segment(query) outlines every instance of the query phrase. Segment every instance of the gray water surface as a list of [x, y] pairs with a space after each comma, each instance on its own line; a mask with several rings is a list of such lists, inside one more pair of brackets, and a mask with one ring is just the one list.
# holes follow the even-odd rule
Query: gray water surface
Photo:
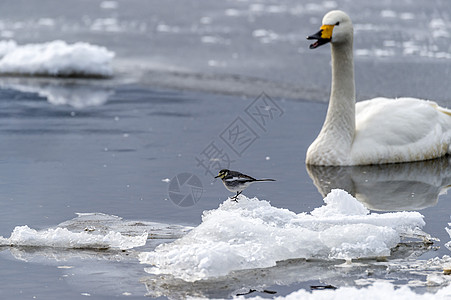
[[[37, 229], [45, 229], [73, 219], [80, 212], [98, 212], [138, 221], [195, 226], [200, 223], [203, 211], [217, 208], [230, 194], [203, 165], [209, 155], [230, 167], [256, 177], [275, 178], [276, 182], [248, 187], [244, 194], [269, 200], [272, 205], [296, 212], [308, 212], [323, 204], [322, 197], [333, 187], [345, 188], [374, 212], [414, 210], [426, 216], [424, 231], [438, 239], [432, 246], [410, 241], [394, 251], [389, 263], [399, 264], [451, 254], [444, 244], [451, 239], [445, 229], [450, 221], [450, 196], [444, 193], [450, 184], [448, 158], [427, 162], [386, 166], [345, 168], [305, 168], [304, 159], [306, 150], [321, 128], [326, 113], [330, 82], [330, 46], [309, 50], [305, 36], [318, 31], [323, 14], [332, 9], [343, 9], [352, 17], [355, 28], [355, 59], [357, 98], [409, 96], [434, 100], [444, 106], [450, 106], [451, 39], [450, 2], [437, 0], [420, 3], [409, 1], [282, 1], [126, 0], [41, 0], [38, 4], [25, 0], [3, 0], [0, 4], [0, 37], [12, 39], [21, 45], [62, 39], [70, 43], [82, 41], [104, 46], [117, 54], [114, 61], [115, 77], [106, 80], [18, 77], [0, 77], [0, 235], [8, 238], [15, 226], [24, 225]], [[6, 299], [84, 299], [89, 296], [96, 299], [158, 297], [179, 299], [187, 296], [228, 297], [256, 290], [274, 291], [279, 296], [313, 285], [355, 286], [358, 279], [384, 279], [404, 286], [412, 280], [424, 281], [430, 269], [422, 273], [387, 269], [386, 265], [370, 260], [345, 271], [334, 262], [297, 260], [281, 262], [273, 268], [235, 272], [229, 277], [189, 283], [149, 275], [137, 261], [136, 252], [151, 250], [164, 240], [149, 240], [145, 247], [124, 252], [42, 248], [3, 247], [0, 253], [0, 297]], [[180, 206], [174, 203], [168, 193], [170, 179], [187, 172], [198, 177], [202, 185], [202, 195], [191, 205]], [[247, 126], [251, 143], [231, 147], [226, 138], [228, 131], [238, 124]], [[278, 109], [263, 123], [249, 114], [262, 99]], [[254, 292], [249, 295], [275, 296], [269, 293]], [[417, 292], [425, 292], [427, 287], [414, 287]]]
[[[419, 210], [425, 217], [425, 231], [442, 241], [434, 243], [435, 251], [422, 250], [424, 246], [413, 246], [423, 259], [450, 254], [444, 244], [451, 239], [444, 229], [449, 223], [449, 195], [438, 196], [450, 182], [448, 158], [429, 162], [369, 167], [339, 168], [306, 167], [304, 163], [305, 151], [321, 126], [327, 107], [326, 103], [268, 98], [281, 110], [262, 128], [245, 112], [260, 99], [147, 88], [128, 84], [109, 91], [106, 101], [99, 105], [76, 108], [70, 105], [56, 105], [35, 94], [6, 89], [0, 89], [2, 157], [0, 170], [2, 209], [0, 233], [7, 238], [16, 225], [25, 225], [37, 229], [48, 228], [75, 217], [77, 212], [100, 212], [128, 219], [195, 226], [200, 223], [202, 211], [218, 207], [230, 194], [219, 181], [215, 181], [198, 162], [209, 145], [214, 144], [231, 158], [230, 167], [258, 177], [276, 178], [277, 182], [252, 186], [245, 191], [246, 195], [270, 200], [272, 205], [298, 212], [308, 212], [323, 204], [322, 198], [331, 188], [338, 187], [356, 195], [366, 206], [377, 212], [407, 210]], [[224, 280], [196, 283], [197, 288], [176, 281], [167, 283], [146, 273], [143, 265], [139, 265], [134, 250], [126, 253], [47, 249], [4, 248], [1, 255], [2, 294], [10, 298], [26, 298], [34, 296], [46, 299], [76, 299], [88, 294], [98, 298], [116, 296], [159, 296], [176, 297], [202, 295], [210, 297], [226, 297], [262, 286], [281, 295], [312, 285], [330, 284], [338, 286], [351, 284], [366, 271], [357, 267], [345, 275], [338, 269], [333, 268], [334, 263], [302, 261], [279, 265], [268, 270], [241, 272], [242, 281], [232, 280], [226, 289], [222, 284]], [[183, 207], [174, 204], [168, 195], [168, 180], [183, 172], [194, 174], [202, 181], [203, 194], [193, 206]], [[239, 118], [256, 133], [256, 140], [239, 155], [220, 136]], [[421, 276], [387, 273], [385, 269], [374, 265], [376, 278], [396, 278], [400, 284]], [[90, 89], [82, 84], [69, 87], [74, 91]], [[143, 251], [150, 250], [158, 244], [149, 241]]]

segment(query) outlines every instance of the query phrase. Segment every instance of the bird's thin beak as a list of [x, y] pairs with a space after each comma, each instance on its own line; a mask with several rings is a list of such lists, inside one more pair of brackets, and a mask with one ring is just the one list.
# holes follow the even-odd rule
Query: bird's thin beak
[[218, 175], [213, 178], [217, 178], [221, 176], [219, 175]]

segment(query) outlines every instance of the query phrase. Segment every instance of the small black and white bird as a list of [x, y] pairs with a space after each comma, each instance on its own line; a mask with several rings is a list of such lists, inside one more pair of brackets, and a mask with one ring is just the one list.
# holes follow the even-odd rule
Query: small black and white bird
[[219, 174], [214, 178], [221, 178], [224, 185], [228, 190], [232, 192], [236, 192], [236, 195], [234, 197], [230, 198], [238, 203], [237, 198], [241, 193], [245, 189], [251, 184], [255, 182], [272, 181], [276, 181], [273, 179], [256, 179], [250, 176], [241, 173], [236, 171], [232, 171], [227, 169], [223, 169], [219, 171]]

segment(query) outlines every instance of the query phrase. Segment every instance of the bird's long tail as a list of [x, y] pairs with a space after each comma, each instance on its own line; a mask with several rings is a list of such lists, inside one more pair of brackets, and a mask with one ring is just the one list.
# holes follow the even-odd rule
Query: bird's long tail
[[257, 181], [277, 181], [273, 179], [256, 179], [258, 180], [254, 180]]

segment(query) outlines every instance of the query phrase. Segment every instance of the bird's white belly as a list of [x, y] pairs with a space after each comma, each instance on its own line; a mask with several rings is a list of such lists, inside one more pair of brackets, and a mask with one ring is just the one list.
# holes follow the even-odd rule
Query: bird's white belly
[[238, 184], [234, 186], [227, 185], [225, 181], [224, 184], [225, 188], [231, 192], [235, 192], [233, 193], [239, 192], [247, 188], [252, 182], [241, 182]]

